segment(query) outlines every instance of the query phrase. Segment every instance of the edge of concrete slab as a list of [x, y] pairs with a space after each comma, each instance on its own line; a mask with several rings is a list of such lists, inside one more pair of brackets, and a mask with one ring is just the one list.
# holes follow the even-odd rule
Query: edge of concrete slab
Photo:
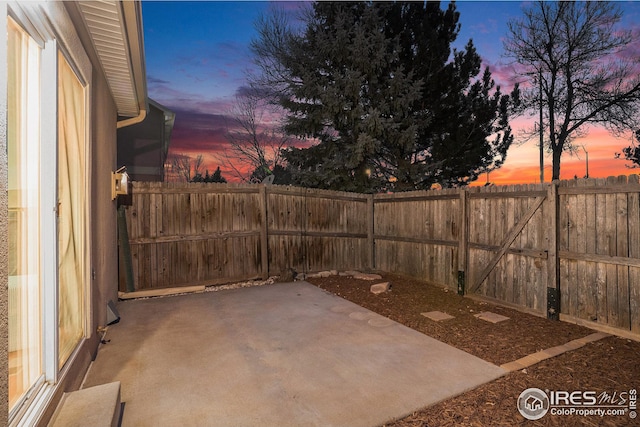
[[139, 291], [129, 292], [118, 292], [118, 298], [124, 300], [140, 298], [145, 298], [152, 297], [176, 295], [192, 293], [205, 291], [205, 285], [200, 285], [198, 286], [180, 287], [156, 289], [152, 289]]
[[[542, 361], [565, 353], [580, 348], [589, 343], [597, 341], [612, 335], [601, 332], [597, 332], [578, 339], [576, 339], [562, 345], [549, 348], [526, 356], [511, 362], [500, 365], [500, 368], [504, 370], [503, 377], [512, 372], [524, 369], [534, 365]], [[440, 400], [429, 405], [432, 406], [444, 401], [454, 398], [480, 386], [475, 386], [467, 389], [455, 395], [450, 396], [445, 399]], [[398, 421], [413, 414], [413, 411], [402, 416], [390, 420], [383, 424], [384, 425]]]

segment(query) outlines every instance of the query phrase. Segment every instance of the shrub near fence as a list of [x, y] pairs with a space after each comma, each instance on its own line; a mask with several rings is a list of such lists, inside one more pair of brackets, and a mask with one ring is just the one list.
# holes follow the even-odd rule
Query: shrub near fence
[[[463, 283], [467, 291], [546, 314], [553, 305], [548, 305], [548, 292], [559, 290], [561, 314], [570, 319], [581, 319], [640, 333], [640, 186], [636, 175], [613, 178], [564, 181], [546, 184], [479, 187], [374, 195], [366, 195], [289, 187], [254, 185], [133, 183], [133, 204], [126, 211], [136, 289], [230, 282], [278, 274], [290, 267], [301, 273], [326, 270], [367, 269], [397, 272], [454, 288]], [[126, 287], [121, 273], [121, 291]]]

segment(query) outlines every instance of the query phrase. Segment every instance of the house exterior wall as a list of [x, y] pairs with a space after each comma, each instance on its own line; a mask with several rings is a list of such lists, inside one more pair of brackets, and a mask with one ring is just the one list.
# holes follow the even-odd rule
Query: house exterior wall
[[118, 264], [117, 259], [117, 220], [116, 201], [111, 200], [111, 172], [121, 166], [116, 163], [117, 151], [116, 127], [118, 116], [116, 107], [112, 95], [89, 36], [84, 30], [76, 2], [65, 2], [67, 10], [78, 32], [79, 38], [91, 62], [93, 69], [91, 86], [92, 90], [90, 108], [91, 112], [90, 161], [91, 179], [90, 202], [90, 252], [92, 279], [91, 288], [93, 293], [91, 334], [95, 335], [97, 327], [106, 324], [106, 305], [109, 300], [117, 301]]
[[[8, 191], [7, 174], [8, 168], [7, 145], [7, 85], [3, 83], [0, 87], [0, 243], [0, 278], [4, 286], [0, 286], [0, 425], [8, 425], [8, 326], [7, 322], [8, 306], [8, 287], [4, 284], [8, 283]], [[7, 11], [5, 2], [0, 2], [0, 51], [0, 82], [7, 82], [7, 68], [6, 64], [7, 50]]]
[[92, 80], [90, 84], [90, 115], [89, 120], [91, 131], [88, 145], [91, 188], [88, 202], [90, 206], [89, 242], [91, 278], [90, 290], [91, 300], [89, 308], [90, 320], [86, 339], [81, 345], [73, 363], [60, 379], [57, 391], [41, 418], [39, 425], [46, 426], [62, 397], [63, 393], [79, 389], [83, 378], [91, 362], [95, 357], [100, 340], [97, 328], [106, 324], [106, 307], [109, 300], [116, 301], [118, 292], [116, 202], [111, 199], [111, 172], [116, 169], [116, 135], [117, 111], [112, 95], [89, 37], [85, 32], [81, 19], [73, 2], [67, 4], [67, 10], [76, 30], [80, 41], [92, 65]]
[[[118, 281], [116, 203], [111, 197], [111, 172], [116, 169], [116, 129], [118, 116], [115, 102], [75, 2], [62, 3], [52, 2], [42, 8], [53, 16], [51, 23], [56, 33], [63, 35], [57, 42], [73, 58], [85, 56], [90, 64], [90, 78], [88, 82], [89, 99], [88, 172], [89, 192], [87, 201], [88, 207], [88, 239], [90, 276], [88, 310], [88, 321], [85, 338], [58, 377], [54, 391], [33, 425], [46, 426], [64, 393], [78, 389], [91, 362], [97, 351], [100, 339], [97, 328], [106, 324], [108, 300], [117, 300]], [[0, 279], [4, 285], [0, 287], [0, 425], [8, 425], [8, 365], [8, 284], [9, 279], [8, 264], [8, 201], [7, 110], [7, 84], [0, 86]], [[7, 82], [7, 2], [0, 2], [0, 82]], [[47, 145], [55, 144], [55, 130], [45, 136]], [[50, 88], [42, 87], [49, 93], [56, 93]]]
[[92, 152], [91, 165], [93, 172], [91, 210], [91, 230], [92, 240], [90, 244], [92, 261], [93, 315], [92, 333], [96, 331], [98, 326], [106, 325], [106, 307], [109, 300], [117, 301], [118, 281], [117, 223], [116, 202], [111, 200], [111, 171], [116, 169], [116, 125], [117, 113], [106, 82], [100, 77], [94, 77], [93, 117]]
[[39, 425], [45, 427], [61, 399], [63, 393], [79, 389], [83, 378], [91, 362], [95, 357], [100, 340], [97, 328], [106, 324], [106, 306], [109, 300], [117, 301], [117, 283], [118, 279], [117, 250], [116, 202], [111, 200], [111, 171], [115, 170], [116, 150], [116, 127], [117, 115], [116, 108], [106, 81], [90, 54], [94, 70], [91, 88], [91, 114], [90, 121], [92, 128], [89, 145], [90, 153], [91, 183], [90, 200], [90, 233], [91, 287], [90, 326], [87, 332], [87, 338], [81, 345], [73, 364], [60, 380], [58, 389], [41, 418]]

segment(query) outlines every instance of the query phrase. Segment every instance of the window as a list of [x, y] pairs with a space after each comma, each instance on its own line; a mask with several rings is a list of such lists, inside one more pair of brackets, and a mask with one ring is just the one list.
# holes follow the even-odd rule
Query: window
[[10, 18], [8, 24], [8, 120], [7, 133], [9, 201], [9, 390], [9, 405], [12, 409], [36, 386], [43, 375], [42, 358], [41, 314], [40, 233], [39, 201], [40, 191], [39, 120], [40, 102], [40, 46]]
[[86, 134], [85, 121], [85, 89], [62, 53], [58, 53], [58, 214], [59, 286], [58, 290], [59, 302], [59, 367], [62, 367], [85, 334], [84, 325], [85, 321], [84, 288], [86, 281], [86, 208], [85, 143]]
[[[89, 320], [88, 302], [90, 261], [88, 239], [89, 176], [88, 171], [88, 99], [91, 67], [84, 51], [78, 51], [79, 43], [67, 43], [77, 48], [71, 52], [50, 33], [40, 9], [17, 5], [13, 15], [7, 18], [8, 113], [7, 118], [7, 137], [9, 205], [9, 416], [11, 425], [32, 425], [49, 402], [59, 380], [74, 359], [74, 353], [87, 335]], [[61, 11], [56, 4], [50, 10]], [[66, 21], [64, 28], [74, 28]], [[64, 40], [72, 39], [67, 32]]]

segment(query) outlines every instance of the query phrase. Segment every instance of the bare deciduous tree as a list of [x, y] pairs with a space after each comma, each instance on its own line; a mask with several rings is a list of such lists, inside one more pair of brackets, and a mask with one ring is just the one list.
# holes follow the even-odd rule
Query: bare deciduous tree
[[223, 164], [237, 177], [244, 181], [250, 181], [252, 177], [269, 175], [277, 166], [283, 166], [282, 149], [288, 146], [290, 142], [290, 137], [283, 133], [277, 121], [279, 117], [275, 108], [253, 91], [248, 90], [237, 95], [235, 105], [230, 113], [231, 119], [226, 136], [229, 146], [225, 151]]
[[[544, 110], [544, 127], [553, 156], [553, 179], [560, 179], [560, 161], [562, 153], [572, 149], [572, 140], [584, 133], [589, 125], [598, 124], [604, 126], [613, 133], [625, 132], [637, 126], [640, 109], [640, 76], [637, 68], [640, 58], [626, 58], [625, 50], [633, 40], [631, 32], [620, 29], [618, 25], [622, 15], [617, 5], [607, 1], [579, 2], [551, 2], [539, 1], [524, 9], [524, 16], [508, 22], [509, 34], [505, 42], [505, 50], [521, 67], [517, 73], [529, 77], [534, 87], [524, 92], [523, 101], [524, 110], [537, 114], [541, 102]], [[542, 86], [542, 97], [537, 93]]]
[[204, 161], [204, 156], [200, 154], [193, 158], [183, 153], [179, 153], [172, 156], [169, 162], [170, 171], [169, 174], [179, 181], [191, 182], [193, 177], [199, 174], [201, 175]]

